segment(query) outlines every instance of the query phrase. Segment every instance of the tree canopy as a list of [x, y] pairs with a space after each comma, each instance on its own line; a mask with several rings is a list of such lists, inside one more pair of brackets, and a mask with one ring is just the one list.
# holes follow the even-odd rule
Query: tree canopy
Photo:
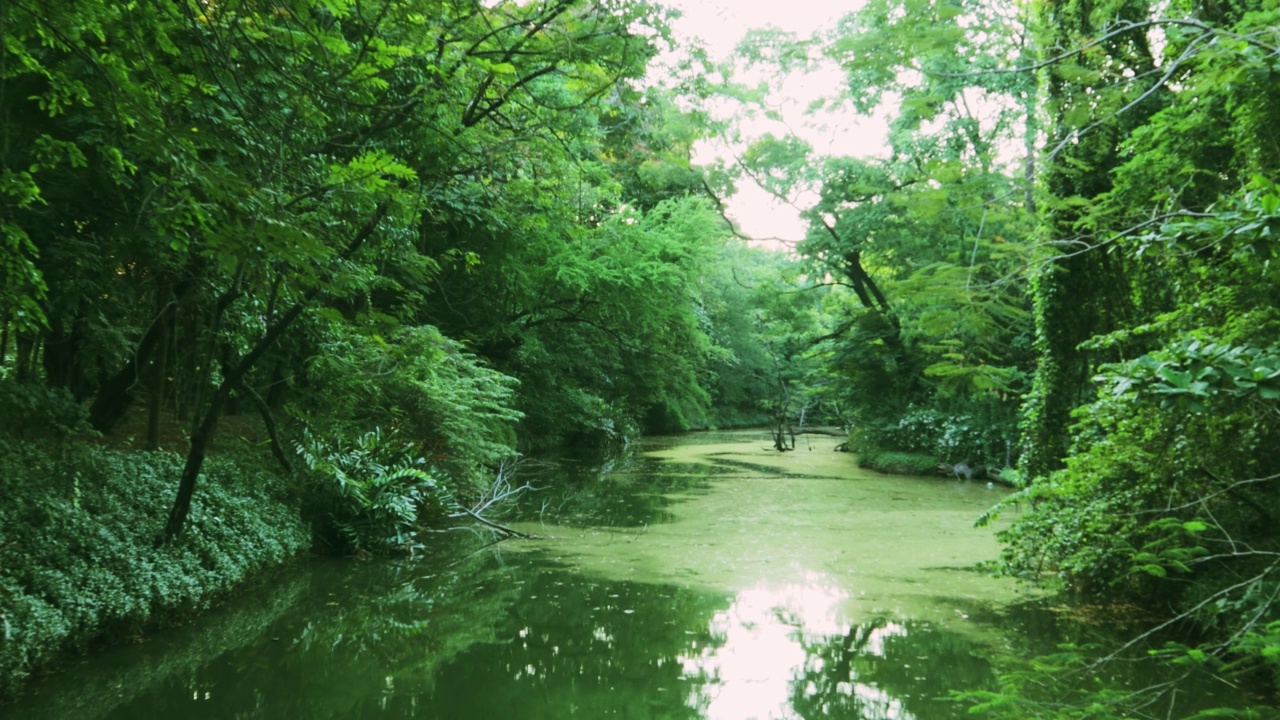
[[[1229, 673], [1276, 673], [1270, 648], [1279, 628], [1275, 550], [1276, 344], [1272, 250], [1276, 212], [1277, 8], [1273, 2], [1187, 3], [1108, 2], [996, 3], [959, 1], [871, 0], [827, 33], [805, 39], [770, 30], [749, 37], [726, 77], [745, 67], [781, 67], [784, 73], [835, 64], [847, 82], [819, 105], [888, 120], [884, 153], [867, 157], [820, 153], [797, 135], [757, 134], [744, 125], [733, 172], [805, 210], [809, 233], [795, 249], [810, 278], [842, 292], [809, 350], [842, 403], [853, 449], [872, 467], [925, 471], [938, 463], [958, 474], [979, 472], [1022, 489], [1007, 504], [1030, 502], [1003, 536], [1005, 572], [1058, 586], [1089, 602], [1159, 604], [1167, 618], [1201, 628], [1200, 644], [1171, 645], [1157, 654], [1171, 662]], [[1175, 705], [1167, 685], [1135, 693], [1086, 690], [1063, 678], [1055, 717], [1110, 717]], [[1050, 712], [1017, 693], [1048, 679], [1029, 672], [1016, 692], [985, 696], [984, 710], [1014, 718]], [[780, 101], [769, 88], [729, 87], [723, 95], [767, 115]], [[1060, 672], [1085, 659], [1069, 653], [1045, 665]]]
[[[638, 433], [768, 424], [779, 452], [795, 446], [787, 436], [817, 422], [839, 425], [865, 466], [986, 478], [1016, 487], [1025, 512], [1004, 531], [1003, 571], [1100, 603], [1161, 605], [1166, 617], [1197, 623], [1199, 639], [1159, 651], [1170, 662], [1277, 677], [1280, 497], [1280, 320], [1274, 257], [1280, 230], [1280, 9], [1273, 0], [992, 2], [988, 0], [870, 0], [814, 38], [765, 29], [749, 34], [730, 63], [712, 68], [699, 48], [676, 48], [671, 12], [657, 3], [623, 0], [183, 0], [155, 3], [0, 2], [0, 422], [12, 437], [122, 435], [139, 426], [142, 446], [186, 453], [161, 545], [181, 535], [220, 421], [245, 414], [260, 422], [262, 443], [302, 498], [348, 548], [383, 551], [403, 545], [424, 515], [454, 513], [486, 494], [518, 453], [557, 446], [621, 444]], [[779, 75], [835, 67], [844, 80], [811, 109], [886, 121], [885, 147], [869, 156], [823, 151], [792, 132], [752, 133], [744, 117], [776, 117]], [[764, 249], [729, 222], [726, 195], [749, 182], [798, 208], [808, 230], [794, 247]], [[710, 168], [692, 162], [698, 143], [718, 134], [740, 139], [736, 156]], [[1098, 692], [1088, 702], [1123, 717], [1132, 699]], [[683, 52], [673, 80], [654, 80], [655, 58]], [[1028, 711], [995, 695], [984, 706], [996, 714]], [[1174, 702], [1155, 687], [1141, 701]]]

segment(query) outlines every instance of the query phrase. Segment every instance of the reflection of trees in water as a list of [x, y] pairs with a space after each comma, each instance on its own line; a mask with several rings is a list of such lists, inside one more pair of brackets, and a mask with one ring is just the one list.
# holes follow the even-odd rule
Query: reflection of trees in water
[[18, 707], [6, 707], [0, 714], [41, 720], [98, 720], [107, 718], [180, 717], [192, 720], [235, 718], [343, 718], [368, 716], [419, 703], [431, 694], [437, 668], [475, 643], [494, 639], [494, 628], [520, 597], [528, 569], [502, 564], [491, 554], [481, 554], [459, 565], [446, 566], [444, 559], [360, 564], [348, 560], [316, 562], [235, 601], [231, 606], [197, 618], [190, 627], [154, 635], [144, 647], [111, 649], [63, 676], [50, 678], [48, 697], [31, 697]]
[[[1214, 667], [1189, 664], [1171, 666], [1163, 661], [1160, 651], [1171, 649], [1166, 644], [1194, 641], [1194, 628], [1175, 627], [1141, 637], [1139, 641], [1118, 650], [1123, 638], [1134, 638], [1147, 618], [1115, 607], [1097, 606], [1052, 607], [1046, 600], [1013, 605], [1002, 610], [999, 621], [1007, 630], [1004, 652], [992, 659], [1000, 676], [1000, 691], [993, 696], [977, 696], [966, 700], [972, 704], [997, 700], [1000, 707], [984, 716], [1006, 718], [1031, 716], [1047, 707], [1072, 708], [1071, 717], [1086, 717], [1085, 707], [1098, 717], [1191, 718], [1201, 711], [1243, 708], [1253, 702], [1275, 702], [1261, 695], [1251, 696], [1249, 678], [1221, 678]], [[1241, 710], [1227, 710], [1211, 717], [1272, 717]]]
[[121, 645], [100, 650], [87, 661], [78, 662], [27, 688], [25, 696], [8, 705], [0, 705], [0, 717], [23, 718], [27, 720], [91, 720], [106, 717], [116, 708], [162, 683], [182, 683], [198, 675], [198, 669], [210, 659], [254, 642], [274, 622], [291, 609], [308, 590], [309, 579], [305, 576], [292, 575], [235, 601], [232, 605], [200, 616], [194, 624], [170, 631], [150, 631], [146, 646]]
[[[317, 585], [328, 588], [328, 593], [318, 593], [295, 614], [290, 625], [273, 629], [285, 643], [278, 643], [277, 685], [268, 696], [249, 688], [234, 694], [254, 699], [260, 710], [265, 702], [270, 712], [246, 717], [346, 718], [384, 714], [388, 717], [415, 716], [413, 709], [426, 702], [435, 690], [438, 669], [474, 644], [493, 640], [495, 628], [521, 597], [527, 568], [504, 564], [495, 553], [479, 553], [456, 565], [446, 565], [443, 559], [380, 563], [359, 568], [338, 567]], [[251, 675], [237, 674], [230, 678], [255, 682]]]
[[668, 508], [673, 501], [666, 495], [704, 487], [713, 476], [730, 474], [734, 471], [701, 464], [681, 464], [642, 458], [625, 458], [603, 465], [564, 460], [546, 468], [532, 470], [520, 479], [538, 489], [522, 497], [516, 512], [518, 519], [574, 527], [595, 527], [636, 528], [670, 519]]
[[[91, 696], [63, 691], [62, 696], [86, 698], [83, 708], [73, 715], [62, 704], [58, 712], [21, 714], [31, 718], [129, 719], [143, 717], [179, 717], [191, 720], [223, 720], [227, 718], [287, 718], [416, 717], [414, 709], [432, 695], [437, 669], [474, 643], [492, 640], [499, 621], [520, 598], [528, 569], [499, 562], [496, 556], [486, 552], [457, 565], [447, 566], [446, 558], [362, 564], [349, 561], [322, 561], [295, 571], [280, 584], [288, 593], [267, 589], [245, 596], [219, 618], [201, 617], [193, 627], [202, 628], [192, 640], [151, 649], [141, 667], [155, 670], [110, 675], [120, 681]], [[229, 651], [222, 639], [205, 643], [206, 628], [235, 628], [235, 643]], [[126, 692], [138, 698], [114, 704], [91, 698], [112, 698]], [[264, 609], [270, 609], [270, 622], [260, 621]]]
[[726, 597], [667, 586], [620, 582], [592, 582], [562, 570], [541, 573], [496, 629], [497, 642], [477, 644], [442, 668], [430, 706], [442, 717], [508, 717], [528, 719], [576, 717], [663, 718], [701, 718], [699, 710], [688, 706], [691, 688], [679, 658], [693, 648], [713, 642], [709, 631], [691, 632], [687, 628], [707, 628], [712, 616], [727, 603]]
[[934, 720], [967, 717], [965, 708], [947, 698], [950, 690], [972, 690], [988, 687], [994, 678], [990, 662], [976, 654], [973, 640], [961, 634], [939, 629], [927, 623], [897, 623], [881, 619], [851, 628], [844, 636], [799, 639], [807, 654], [805, 665], [794, 681], [791, 704], [799, 718], [907, 719]]

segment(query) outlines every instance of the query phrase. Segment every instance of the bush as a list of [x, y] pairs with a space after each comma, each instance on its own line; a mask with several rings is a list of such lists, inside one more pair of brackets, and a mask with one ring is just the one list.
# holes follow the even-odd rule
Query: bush
[[429, 472], [425, 459], [414, 456], [415, 446], [385, 437], [379, 428], [345, 446], [339, 441], [330, 442], [304, 430], [302, 442], [295, 448], [307, 467], [303, 477], [306, 486], [302, 492], [307, 504], [307, 515], [317, 520], [320, 539], [327, 544], [346, 550], [370, 552], [414, 551], [422, 547], [416, 540], [420, 515], [437, 516], [453, 511], [456, 505], [454, 494], [448, 483], [440, 482]]
[[209, 459], [185, 532], [175, 541], [157, 549], [153, 546], [164, 524], [182, 466], [182, 456], [161, 452], [121, 452], [93, 446], [0, 441], [0, 477], [5, 477], [7, 500], [0, 508], [0, 624], [5, 636], [0, 648], [0, 694], [12, 692], [24, 679], [68, 650], [81, 648], [101, 636], [129, 634], [159, 616], [202, 610], [255, 573], [279, 564], [308, 545], [309, 536], [297, 512], [284, 501], [280, 479], [257, 466], [225, 458]]
[[[1207, 397], [1200, 407], [1163, 407], [1161, 394], [1139, 392], [1135, 381], [1118, 392], [1104, 386], [1094, 402], [1077, 410], [1071, 453], [1064, 467], [1032, 483], [1033, 508], [1003, 533], [1005, 568], [1008, 573], [1031, 579], [1051, 571], [1078, 593], [1098, 601], [1155, 602], [1177, 611], [1199, 608], [1208, 596], [1223, 593], [1202, 607], [1210, 609], [1202, 621], [1246, 625], [1280, 618], [1280, 606], [1272, 601], [1271, 557], [1280, 540], [1275, 521], [1280, 512], [1274, 485], [1280, 475], [1280, 427], [1274, 405], [1228, 397]], [[1214, 549], [1210, 557], [1188, 562], [1177, 557], [1200, 546]], [[1241, 581], [1262, 571], [1257, 584]], [[1204, 527], [1191, 534], [1184, 527]]]
[[1017, 459], [1012, 456], [1011, 439], [1017, 437], [1016, 418], [1011, 407], [1006, 407], [999, 403], [969, 400], [953, 411], [912, 406], [898, 418], [863, 423], [856, 426], [851, 434], [850, 447], [862, 457], [872, 457], [889, 452], [933, 456], [937, 462], [952, 464], [964, 462], [972, 466], [1003, 468]]
[[0, 379], [0, 432], [9, 437], [23, 439], [45, 439], [64, 438], [70, 435], [89, 432], [88, 412], [67, 390], [32, 384], [24, 384]]
[[935, 475], [941, 459], [937, 456], [930, 454], [870, 449], [858, 453], [857, 458], [858, 466], [885, 473], [908, 475]]
[[[517, 382], [497, 371], [431, 326], [378, 328], [378, 318], [368, 318], [367, 335], [335, 322], [327, 325], [325, 336], [307, 368], [308, 388], [290, 408], [306, 427], [326, 438], [362, 437], [371, 428], [386, 428], [388, 433], [417, 444], [416, 455], [426, 458], [434, 475], [451, 478], [459, 490], [479, 495], [491, 479], [491, 469], [515, 453], [515, 424], [522, 416], [511, 407]], [[367, 375], [352, 368], [389, 368], [374, 381]], [[387, 339], [372, 333], [385, 329]]]

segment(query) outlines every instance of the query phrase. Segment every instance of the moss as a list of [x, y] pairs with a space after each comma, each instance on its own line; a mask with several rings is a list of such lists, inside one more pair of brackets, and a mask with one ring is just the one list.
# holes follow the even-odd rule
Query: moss
[[973, 570], [977, 564], [994, 558], [1000, 550], [991, 529], [974, 529], [974, 520], [1005, 494], [979, 483], [950, 483], [921, 478], [885, 477], [859, 469], [850, 453], [835, 452], [839, 437], [804, 436], [795, 452], [772, 451], [766, 430], [694, 434], [641, 442], [656, 447], [644, 457], [662, 460], [668, 472], [685, 473], [696, 464], [716, 470], [704, 475], [706, 488], [673, 491], [663, 519], [637, 527], [583, 526], [559, 521], [551, 512], [539, 522], [513, 523], [516, 527], [544, 538], [504, 547], [504, 552], [542, 551], [589, 577], [683, 587], [731, 595], [763, 588], [779, 591], [821, 587], [841, 597], [839, 612], [853, 623], [880, 617], [907, 617], [949, 627], [970, 625], [957, 612], [958, 604], [993, 606], [1016, 600], [1020, 593], [1012, 582]]

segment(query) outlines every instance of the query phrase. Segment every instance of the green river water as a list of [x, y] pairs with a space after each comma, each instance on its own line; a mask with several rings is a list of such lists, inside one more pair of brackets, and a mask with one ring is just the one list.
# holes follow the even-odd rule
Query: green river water
[[[1063, 620], [1008, 581], [974, 569], [999, 553], [992, 529], [974, 530], [973, 520], [999, 500], [1001, 491], [981, 482], [879, 476], [858, 469], [849, 455], [833, 452], [834, 438], [802, 439], [796, 453], [774, 453], [765, 434], [739, 431], [645, 440], [634, 452], [609, 462], [570, 460], [525, 469], [522, 478], [540, 489], [524, 496], [512, 525], [543, 537], [488, 545], [487, 533], [468, 530], [440, 535], [429, 556], [396, 561], [319, 560], [305, 563], [179, 628], [153, 631], [135, 642], [96, 651], [32, 686], [18, 704], [0, 708], [0, 716], [33, 720], [319, 718], [599, 718], [747, 720], [806, 718], [937, 719], [966, 717], [965, 706], [949, 699], [949, 691], [993, 688], [997, 670], [1098, 630]], [[1208, 685], [1196, 692], [1202, 704], [1223, 701]]]

